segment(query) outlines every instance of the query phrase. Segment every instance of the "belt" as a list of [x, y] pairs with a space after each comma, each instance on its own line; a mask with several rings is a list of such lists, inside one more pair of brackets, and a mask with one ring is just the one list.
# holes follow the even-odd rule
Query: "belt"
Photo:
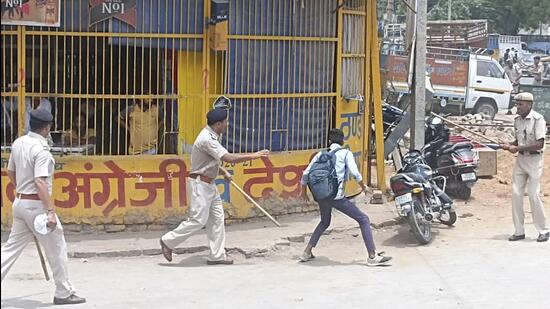
[[524, 155], [528, 154], [531, 155], [538, 155], [544, 153], [541, 151], [519, 151], [519, 154]]
[[214, 180], [214, 178], [211, 178], [207, 176], [199, 174], [191, 174], [190, 173], [189, 178], [193, 179], [197, 179], [197, 178], [202, 181], [206, 183], [211, 184]]
[[38, 194], [23, 194], [19, 193], [15, 196], [18, 198], [24, 200], [40, 200], [40, 196], [39, 198]]

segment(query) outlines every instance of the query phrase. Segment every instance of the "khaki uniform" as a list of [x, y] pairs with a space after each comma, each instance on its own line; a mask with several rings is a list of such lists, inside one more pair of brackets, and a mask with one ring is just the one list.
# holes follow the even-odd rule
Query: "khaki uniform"
[[542, 85], [542, 75], [544, 71], [544, 67], [542, 63], [537, 64], [539, 65], [534, 65], [534, 66], [531, 72], [532, 72], [534, 78], [533, 83], [535, 85]]
[[[518, 154], [516, 164], [513, 171], [512, 198], [512, 204], [513, 220], [515, 228], [515, 235], [525, 235], [524, 222], [523, 196], [526, 189], [530, 204], [533, 220], [535, 227], [540, 234], [548, 232], [542, 201], [540, 195], [540, 181], [543, 169], [543, 150], [534, 153], [524, 152]], [[519, 146], [531, 144], [537, 140], [545, 138], [546, 128], [546, 124], [542, 115], [532, 110], [525, 119], [520, 116], [516, 116], [514, 124], [515, 130], [515, 135]]]
[[55, 298], [66, 298], [75, 293], [72, 285], [69, 280], [67, 249], [62, 226], [58, 219], [57, 227], [53, 232], [43, 235], [36, 232], [34, 226], [35, 217], [47, 212], [41, 200], [20, 199], [20, 194], [29, 195], [38, 193], [34, 181], [38, 177], [45, 177], [50, 195], [52, 190], [52, 182], [55, 163], [46, 139], [38, 134], [30, 132], [28, 134], [16, 140], [13, 144], [8, 166], [8, 170], [16, 172], [16, 188], [17, 196], [13, 204], [13, 224], [8, 240], [1, 250], [1, 279], [3, 280], [27, 244], [33, 240], [33, 235], [37, 237], [44, 250], [53, 273], [53, 277], [56, 285]]
[[226, 258], [225, 249], [225, 239], [224, 212], [220, 195], [213, 179], [218, 176], [221, 159], [228, 151], [220, 144], [220, 137], [210, 127], [206, 127], [200, 133], [194, 143], [191, 155], [191, 164], [192, 166], [191, 175], [202, 175], [213, 180], [209, 184], [198, 176], [196, 179], [188, 178], [187, 181], [188, 187], [186, 188], [190, 198], [189, 209], [189, 218], [181, 223], [177, 228], [163, 235], [161, 239], [169, 248], [173, 249], [192, 235], [206, 226], [206, 231], [209, 242], [210, 251], [209, 260], [214, 261], [224, 260]]
[[505, 67], [505, 72], [511, 82], [513, 86], [513, 92], [518, 94], [519, 90], [519, 79], [521, 76], [521, 71], [518, 64], [514, 64], [512, 68], [508, 66]]

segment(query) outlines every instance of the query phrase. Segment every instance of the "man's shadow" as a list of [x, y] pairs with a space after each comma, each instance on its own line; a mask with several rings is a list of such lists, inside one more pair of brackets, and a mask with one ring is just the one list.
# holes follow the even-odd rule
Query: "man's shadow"
[[297, 259], [299, 259], [298, 255], [293, 257], [294, 260], [298, 260], [297, 264], [301, 266], [317, 267], [338, 266], [351, 266], [355, 265], [364, 266], [366, 260], [355, 260], [348, 262], [344, 262], [336, 261], [324, 256], [317, 256], [313, 259], [307, 262], [302, 262]]
[[31, 294], [23, 296], [5, 299], [2, 299], [1, 304], [1, 308], [23, 308], [21, 309], [30, 308], [42, 308], [54, 306], [52, 302], [44, 303], [40, 301], [35, 300], [27, 299], [26, 298], [38, 295], [44, 294], [46, 293], [34, 293], [36, 294]]
[[[415, 247], [426, 246], [426, 245], [421, 245], [415, 237], [408, 223], [402, 223], [399, 225], [395, 226], [393, 230], [394, 234], [393, 236], [383, 241], [382, 245], [389, 247], [400, 248], [406, 248]], [[438, 229], [447, 229], [453, 227], [448, 227], [441, 224], [433, 224], [431, 230], [432, 238], [432, 242], [440, 233]], [[430, 242], [427, 246], [428, 246], [432, 243]]]
[[168, 267], [196, 268], [199, 267], [210, 267], [208, 268], [217, 267], [229, 267], [236, 266], [251, 265], [252, 262], [245, 262], [241, 260], [235, 261], [235, 264], [231, 265], [207, 265], [207, 255], [203, 255], [199, 254], [200, 255], [195, 255], [189, 256], [185, 258], [182, 258], [179, 262], [177, 261], [178, 257], [176, 254], [174, 257], [174, 261], [171, 263], [166, 262], [158, 263], [159, 266]]

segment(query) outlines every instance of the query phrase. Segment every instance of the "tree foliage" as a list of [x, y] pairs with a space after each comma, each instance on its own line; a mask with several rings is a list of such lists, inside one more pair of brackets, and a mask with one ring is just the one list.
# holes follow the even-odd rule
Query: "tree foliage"
[[488, 19], [489, 31], [503, 34], [517, 34], [520, 29], [537, 29], [541, 23], [546, 24], [550, 23], [550, 1], [546, 0], [508, 0], [504, 1], [500, 0], [428, 0], [429, 20], [446, 20], [448, 13], [448, 1], [451, 1], [452, 13], [452, 19]]

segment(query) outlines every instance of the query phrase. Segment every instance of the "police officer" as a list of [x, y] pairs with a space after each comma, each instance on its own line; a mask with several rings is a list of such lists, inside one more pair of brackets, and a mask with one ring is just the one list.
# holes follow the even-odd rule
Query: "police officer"
[[[8, 163], [8, 175], [11, 182], [16, 186], [16, 197], [13, 204], [13, 219], [12, 230], [6, 243], [1, 250], [1, 279], [3, 280], [27, 244], [36, 236], [44, 249], [53, 274], [56, 287], [54, 299], [54, 305], [85, 303], [85, 299], [77, 296], [69, 279], [67, 249], [62, 226], [58, 219], [51, 196], [52, 192], [52, 182], [55, 163], [47, 141], [53, 117], [49, 111], [43, 108], [39, 108], [30, 112], [30, 132], [14, 141]], [[47, 216], [47, 229], [45, 234], [35, 229], [35, 218], [40, 215]]]
[[221, 198], [214, 181], [218, 175], [223, 175], [227, 181], [231, 181], [232, 175], [223, 173], [219, 168], [221, 161], [229, 163], [238, 163], [269, 156], [269, 150], [263, 150], [250, 154], [231, 154], [220, 143], [221, 136], [227, 129], [228, 108], [222, 108], [216, 107], [207, 113], [207, 125], [200, 133], [194, 143], [191, 154], [191, 172], [187, 180], [188, 188], [187, 192], [190, 196], [189, 218], [181, 223], [178, 227], [162, 236], [160, 242], [163, 255], [168, 261], [172, 261], [172, 250], [186, 239], [206, 226], [206, 231], [209, 242], [210, 252], [207, 262], [208, 265], [225, 264], [233, 264], [233, 260], [226, 256], [225, 245], [224, 211]]
[[512, 215], [515, 228], [515, 233], [509, 237], [510, 242], [525, 239], [523, 197], [526, 188], [530, 204], [535, 227], [539, 233], [537, 240], [539, 242], [544, 242], [548, 240], [550, 235], [546, 222], [543, 206], [540, 196], [540, 180], [543, 168], [543, 160], [544, 142], [546, 131], [546, 125], [545, 120], [542, 115], [532, 110], [533, 102], [533, 94], [525, 92], [517, 94], [514, 98], [516, 102], [518, 117], [517, 115], [514, 122], [515, 134], [516, 139], [513, 143], [501, 145], [502, 148], [514, 154], [518, 153], [516, 164], [513, 171], [512, 198]]

